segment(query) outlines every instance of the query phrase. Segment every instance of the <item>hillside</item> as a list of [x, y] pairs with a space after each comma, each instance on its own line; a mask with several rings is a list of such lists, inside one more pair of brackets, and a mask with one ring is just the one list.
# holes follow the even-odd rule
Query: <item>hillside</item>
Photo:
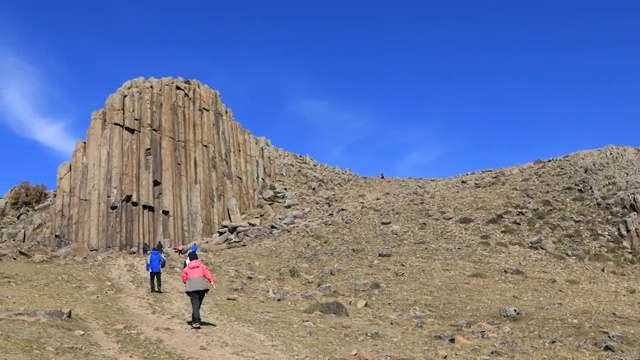
[[[222, 188], [203, 179], [199, 186], [217, 187], [224, 196], [206, 226], [185, 218], [192, 229], [211, 229], [196, 236], [206, 263], [211, 264], [220, 285], [205, 302], [203, 313], [218, 325], [195, 334], [185, 325], [190, 309], [179, 280], [180, 260], [170, 254], [165, 294], [149, 294], [143, 258], [116, 251], [136, 252], [124, 237], [108, 242], [95, 241], [95, 250], [85, 237], [60, 241], [55, 218], [78, 211], [69, 205], [60, 205], [60, 191], [40, 199], [45, 205], [17, 208], [0, 199], [3, 251], [0, 258], [1, 349], [15, 358], [87, 358], [160, 358], [175, 359], [208, 356], [223, 359], [423, 359], [427, 358], [468, 359], [639, 359], [640, 294], [636, 291], [640, 250], [640, 149], [611, 146], [509, 168], [482, 171], [444, 179], [387, 179], [361, 177], [264, 144], [273, 157], [266, 157], [264, 177], [243, 175], [251, 156], [233, 166], [242, 182]], [[62, 322], [26, 322], [16, 331], [15, 308], [45, 309], [71, 307], [78, 316]], [[38, 241], [61, 249], [51, 252], [37, 245]], [[174, 238], [166, 240], [169, 247], [177, 243]], [[207, 208], [205, 201], [194, 208]], [[215, 165], [218, 174], [225, 170]]]

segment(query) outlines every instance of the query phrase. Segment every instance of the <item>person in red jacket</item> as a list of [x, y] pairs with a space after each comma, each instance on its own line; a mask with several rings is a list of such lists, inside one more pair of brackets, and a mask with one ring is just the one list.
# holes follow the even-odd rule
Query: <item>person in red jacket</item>
[[199, 260], [196, 252], [189, 252], [189, 264], [183, 269], [182, 276], [182, 280], [185, 285], [185, 292], [190, 298], [192, 309], [192, 315], [191, 326], [195, 329], [199, 329], [201, 321], [200, 314], [200, 309], [204, 298], [212, 286], [215, 290], [215, 281], [209, 269]]

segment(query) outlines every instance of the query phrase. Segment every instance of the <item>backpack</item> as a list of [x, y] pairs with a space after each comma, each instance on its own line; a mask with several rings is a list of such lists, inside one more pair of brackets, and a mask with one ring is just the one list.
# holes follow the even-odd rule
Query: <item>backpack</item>
[[161, 264], [161, 268], [165, 268], [166, 264], [166, 260], [167, 259], [163, 258], [161, 260], [160, 266]]

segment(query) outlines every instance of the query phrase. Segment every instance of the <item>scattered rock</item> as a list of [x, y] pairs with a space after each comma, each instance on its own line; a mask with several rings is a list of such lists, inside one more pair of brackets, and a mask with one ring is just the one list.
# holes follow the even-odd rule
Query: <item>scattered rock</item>
[[626, 337], [623, 334], [607, 330], [599, 330], [603, 333], [605, 333], [605, 336], [594, 343], [596, 347], [603, 351], [610, 352], [620, 352], [619, 344], [624, 343]]
[[59, 249], [52, 254], [53, 257], [65, 258], [72, 255], [74, 251], [72, 246], [66, 246], [64, 247]]
[[446, 332], [442, 332], [434, 335], [434, 338], [439, 340], [443, 340], [448, 342], [451, 343], [455, 343], [456, 339], [456, 337], [454, 334]]
[[618, 343], [610, 339], [606, 338], [603, 338], [596, 341], [595, 346], [601, 350], [603, 351], [612, 352], [617, 352], [618, 350]]
[[0, 313], [0, 317], [6, 317], [29, 318], [37, 318], [45, 320], [66, 320], [71, 319], [72, 309], [54, 309], [52, 310], [24, 310], [12, 311], [6, 310]]
[[456, 335], [455, 337], [454, 335], [453, 343], [460, 345], [464, 345], [472, 343], [467, 339], [461, 335]]
[[281, 301], [284, 300], [285, 296], [284, 290], [273, 288], [269, 290], [269, 297], [277, 301]]
[[517, 319], [521, 317], [521, 313], [520, 310], [514, 307], [505, 307], [500, 309], [500, 314], [504, 317], [511, 319]]
[[522, 270], [518, 268], [512, 267], [507, 267], [502, 270], [507, 274], [512, 275], [525, 275], [525, 272]]
[[43, 254], [35, 254], [31, 259], [33, 262], [38, 263], [47, 262], [51, 260], [51, 257], [47, 255]]
[[359, 291], [375, 290], [379, 290], [383, 288], [382, 284], [376, 281], [371, 281], [373, 282], [367, 281], [359, 281], [355, 283], [355, 289]]
[[273, 202], [276, 200], [276, 196], [274, 192], [272, 190], [268, 189], [267, 189], [263, 191], [261, 195], [262, 199], [269, 202]]
[[309, 301], [313, 301], [316, 300], [315, 296], [312, 294], [310, 293], [306, 293], [301, 295], [302, 298]]
[[347, 317], [350, 316], [346, 307], [342, 302], [338, 301], [330, 301], [326, 302], [316, 303], [311, 305], [303, 312], [308, 313], [313, 313], [318, 312], [325, 315], [331, 315]]
[[472, 321], [464, 320], [465, 321], [461, 321], [454, 325], [456, 327], [460, 329], [468, 329], [472, 327], [473, 323]]
[[383, 249], [378, 252], [378, 256], [381, 257], [391, 257], [392, 255], [392, 251], [389, 249]]
[[333, 294], [334, 290], [332, 285], [330, 284], [323, 284], [318, 287], [318, 291], [322, 294], [325, 295], [329, 295]]
[[554, 251], [555, 248], [553, 242], [549, 239], [541, 235], [539, 235], [532, 238], [528, 241], [528, 244], [529, 248], [536, 250], [544, 250], [550, 252]]

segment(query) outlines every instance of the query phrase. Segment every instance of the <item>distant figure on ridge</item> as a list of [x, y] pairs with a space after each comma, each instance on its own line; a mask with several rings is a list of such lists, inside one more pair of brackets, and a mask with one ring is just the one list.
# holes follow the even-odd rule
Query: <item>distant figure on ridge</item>
[[145, 241], [143, 244], [143, 249], [142, 247], [143, 253], [143, 255], [146, 256], [148, 254], [149, 250], [149, 246]]
[[385, 177], [384, 173], [381, 173], [380, 175], [380, 179], [385, 179]]
[[184, 249], [184, 247], [182, 243], [179, 243], [177, 247], [177, 251], [179, 254], [183, 254], [182, 253]]
[[[166, 264], [166, 258], [157, 248], [153, 248], [148, 258], [146, 264], [146, 271], [148, 271], [150, 275], [150, 281], [151, 293], [155, 292], [162, 293], [161, 287], [162, 283], [161, 279], [162, 271]], [[155, 284], [157, 281], [157, 291]]]
[[162, 253], [163, 253], [163, 249], [164, 247], [161, 241], [158, 241], [157, 245], [156, 243], [156, 249]]
[[182, 280], [185, 285], [185, 292], [190, 298], [192, 309], [191, 327], [195, 329], [199, 329], [201, 324], [200, 309], [204, 298], [212, 286], [215, 290], [215, 281], [209, 269], [199, 260], [196, 252], [193, 251], [189, 253], [188, 264], [183, 270], [182, 275]]

